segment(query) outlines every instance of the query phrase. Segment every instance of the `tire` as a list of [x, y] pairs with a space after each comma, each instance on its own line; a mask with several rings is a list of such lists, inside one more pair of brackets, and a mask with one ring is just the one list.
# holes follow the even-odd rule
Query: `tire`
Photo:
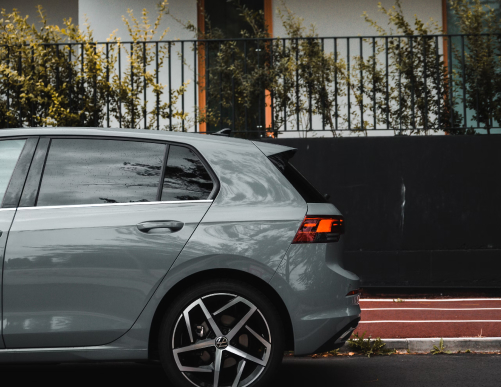
[[270, 384], [282, 360], [284, 349], [284, 332], [280, 316], [276, 308], [264, 294], [254, 287], [240, 281], [224, 279], [218, 279], [200, 283], [181, 294], [169, 307], [165, 314], [160, 328], [159, 347], [160, 360], [170, 382], [175, 386], [185, 387], [202, 386], [222, 387], [233, 386], [236, 380], [238, 386], [260, 387]]

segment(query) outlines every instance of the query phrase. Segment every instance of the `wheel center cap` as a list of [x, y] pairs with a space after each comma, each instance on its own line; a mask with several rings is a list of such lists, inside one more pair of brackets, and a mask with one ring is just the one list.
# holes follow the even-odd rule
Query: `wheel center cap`
[[217, 337], [215, 340], [215, 344], [216, 348], [220, 349], [224, 349], [228, 347], [228, 340], [226, 337], [222, 336], [221, 337]]

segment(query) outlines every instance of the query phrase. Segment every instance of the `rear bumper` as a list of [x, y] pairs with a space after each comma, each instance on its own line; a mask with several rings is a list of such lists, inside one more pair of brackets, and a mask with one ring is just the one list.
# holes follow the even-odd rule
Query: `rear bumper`
[[342, 245], [341, 241], [337, 243], [323, 244], [296, 244], [291, 246], [270, 283], [279, 294], [287, 307], [292, 324], [294, 339], [294, 355], [305, 355], [317, 352], [334, 349], [343, 345], [350, 336], [350, 332], [343, 336], [349, 329], [356, 327], [360, 318], [360, 308], [358, 304], [358, 296], [345, 296], [352, 290], [359, 289], [360, 283], [359, 278], [354, 274], [342, 269]]
[[349, 323], [342, 329], [332, 337], [328, 340], [320, 347], [314, 353], [320, 353], [329, 351], [340, 348], [344, 345], [358, 325], [360, 318], [356, 318]]

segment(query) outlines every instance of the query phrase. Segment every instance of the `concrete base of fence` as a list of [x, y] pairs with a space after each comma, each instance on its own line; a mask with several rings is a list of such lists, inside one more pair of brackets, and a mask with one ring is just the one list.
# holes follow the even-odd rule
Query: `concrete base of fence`
[[[485, 338], [476, 337], [472, 338], [443, 338], [444, 350], [453, 352], [469, 350], [473, 352], [501, 352], [501, 337], [493, 337]], [[409, 338], [405, 339], [383, 339], [382, 341], [386, 344], [386, 348], [402, 351], [408, 350], [409, 352], [430, 353], [434, 346], [439, 347], [440, 338]], [[340, 352], [351, 352], [354, 350], [347, 344], [340, 349]]]

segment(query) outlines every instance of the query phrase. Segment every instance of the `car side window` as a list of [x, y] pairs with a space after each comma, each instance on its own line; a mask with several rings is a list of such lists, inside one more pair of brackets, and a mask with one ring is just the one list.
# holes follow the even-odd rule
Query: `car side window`
[[165, 144], [131, 141], [100, 139], [53, 139], [48, 153], [38, 197], [37, 206], [81, 205], [90, 204], [147, 202], [156, 201], [159, 187], [166, 148]]
[[213, 182], [207, 170], [197, 154], [187, 147], [177, 146], [171, 146], [169, 152], [165, 175], [161, 200], [166, 201], [195, 200], [204, 200], [208, 198], [213, 188]]
[[0, 205], [1, 205], [17, 162], [24, 146], [27, 140], [22, 140], [4, 140], [0, 141]]

